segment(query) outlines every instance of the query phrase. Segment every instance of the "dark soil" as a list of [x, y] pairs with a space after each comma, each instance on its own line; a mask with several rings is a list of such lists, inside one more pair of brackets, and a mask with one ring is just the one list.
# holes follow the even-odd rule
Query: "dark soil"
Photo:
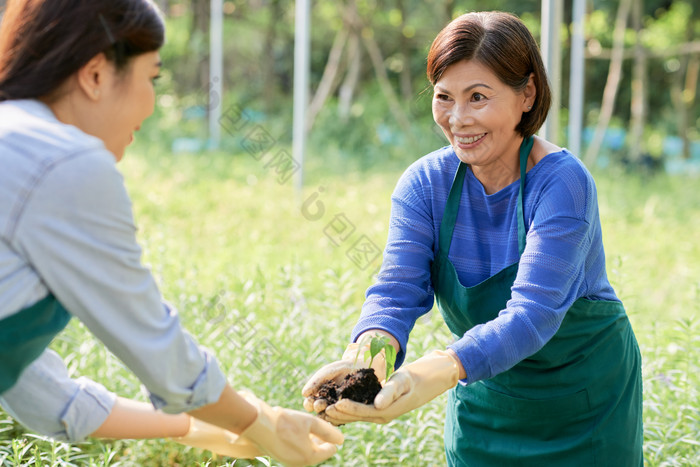
[[374, 399], [381, 389], [381, 385], [373, 368], [359, 369], [345, 376], [344, 380], [339, 384], [329, 380], [324, 383], [314, 397], [327, 400], [329, 405], [333, 404], [342, 398], [346, 398], [358, 402], [366, 404], [373, 404]]

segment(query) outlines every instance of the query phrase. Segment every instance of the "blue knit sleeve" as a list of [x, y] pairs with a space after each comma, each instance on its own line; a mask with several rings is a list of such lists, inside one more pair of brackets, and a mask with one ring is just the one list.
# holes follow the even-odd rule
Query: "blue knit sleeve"
[[360, 318], [352, 333], [353, 341], [366, 330], [380, 329], [388, 332], [397, 339], [401, 347], [396, 359], [396, 368], [401, 365], [405, 357], [405, 351], [410, 333], [417, 319], [433, 308], [433, 293], [431, 283], [430, 270], [434, 255], [434, 225], [429, 199], [431, 195], [422, 160], [409, 167], [399, 181], [391, 199], [392, 205], [388, 237], [381, 269], [375, 284], [368, 289]]

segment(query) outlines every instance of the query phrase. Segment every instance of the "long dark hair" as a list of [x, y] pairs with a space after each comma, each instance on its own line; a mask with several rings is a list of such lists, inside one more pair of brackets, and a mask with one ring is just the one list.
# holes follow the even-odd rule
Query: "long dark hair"
[[158, 50], [164, 42], [164, 24], [160, 13], [151, 0], [8, 0], [0, 29], [0, 101], [48, 96], [67, 79], [96, 55], [102, 52], [114, 63], [118, 71], [125, 71], [131, 58], [140, 54]]
[[544, 65], [536, 41], [521, 20], [514, 15], [502, 12], [476, 12], [462, 15], [451, 22], [439, 33], [432, 44], [427, 58], [427, 73], [429, 81], [434, 85], [450, 65], [462, 60], [476, 60], [493, 71], [501, 81], [516, 91], [521, 91], [527, 85], [530, 74], [534, 73], [534, 82], [536, 89], [536, 98], [532, 109], [524, 114], [516, 129], [522, 136], [527, 137], [535, 134], [545, 121], [551, 104], [551, 93]]

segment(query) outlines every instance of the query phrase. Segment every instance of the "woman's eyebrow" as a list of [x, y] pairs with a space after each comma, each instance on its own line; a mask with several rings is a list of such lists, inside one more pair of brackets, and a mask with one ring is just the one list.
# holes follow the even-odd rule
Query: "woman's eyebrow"
[[[492, 90], [493, 88], [483, 83], [476, 83], [467, 87], [462, 90], [462, 93], [466, 93], [477, 87], [485, 87]], [[447, 89], [439, 85], [435, 85], [435, 89], [441, 92], [449, 92]]]

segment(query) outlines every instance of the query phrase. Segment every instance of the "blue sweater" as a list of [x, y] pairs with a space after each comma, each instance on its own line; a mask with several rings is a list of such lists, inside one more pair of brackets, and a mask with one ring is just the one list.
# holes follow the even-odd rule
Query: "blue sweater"
[[[579, 160], [568, 151], [564, 150], [546, 156], [527, 173], [524, 195], [524, 209], [527, 243], [512, 290], [512, 297], [496, 319], [470, 329], [450, 346], [457, 354], [467, 373], [466, 383], [489, 378], [507, 370], [542, 348], [557, 331], [567, 310], [580, 297], [596, 300], [618, 300], [607, 278], [595, 184], [590, 174]], [[418, 318], [432, 309], [434, 301], [430, 270], [438, 247], [439, 230], [448, 194], [460, 160], [449, 146], [423, 157], [410, 166], [400, 179], [393, 193], [389, 233], [382, 266], [377, 282], [368, 289], [360, 318], [352, 333], [352, 340], [368, 329], [383, 329], [396, 337], [401, 346], [396, 365], [403, 363], [410, 332]], [[496, 193], [487, 195], [478, 179], [468, 169], [449, 255], [463, 286], [472, 287], [518, 260], [516, 209], [519, 180]]]

